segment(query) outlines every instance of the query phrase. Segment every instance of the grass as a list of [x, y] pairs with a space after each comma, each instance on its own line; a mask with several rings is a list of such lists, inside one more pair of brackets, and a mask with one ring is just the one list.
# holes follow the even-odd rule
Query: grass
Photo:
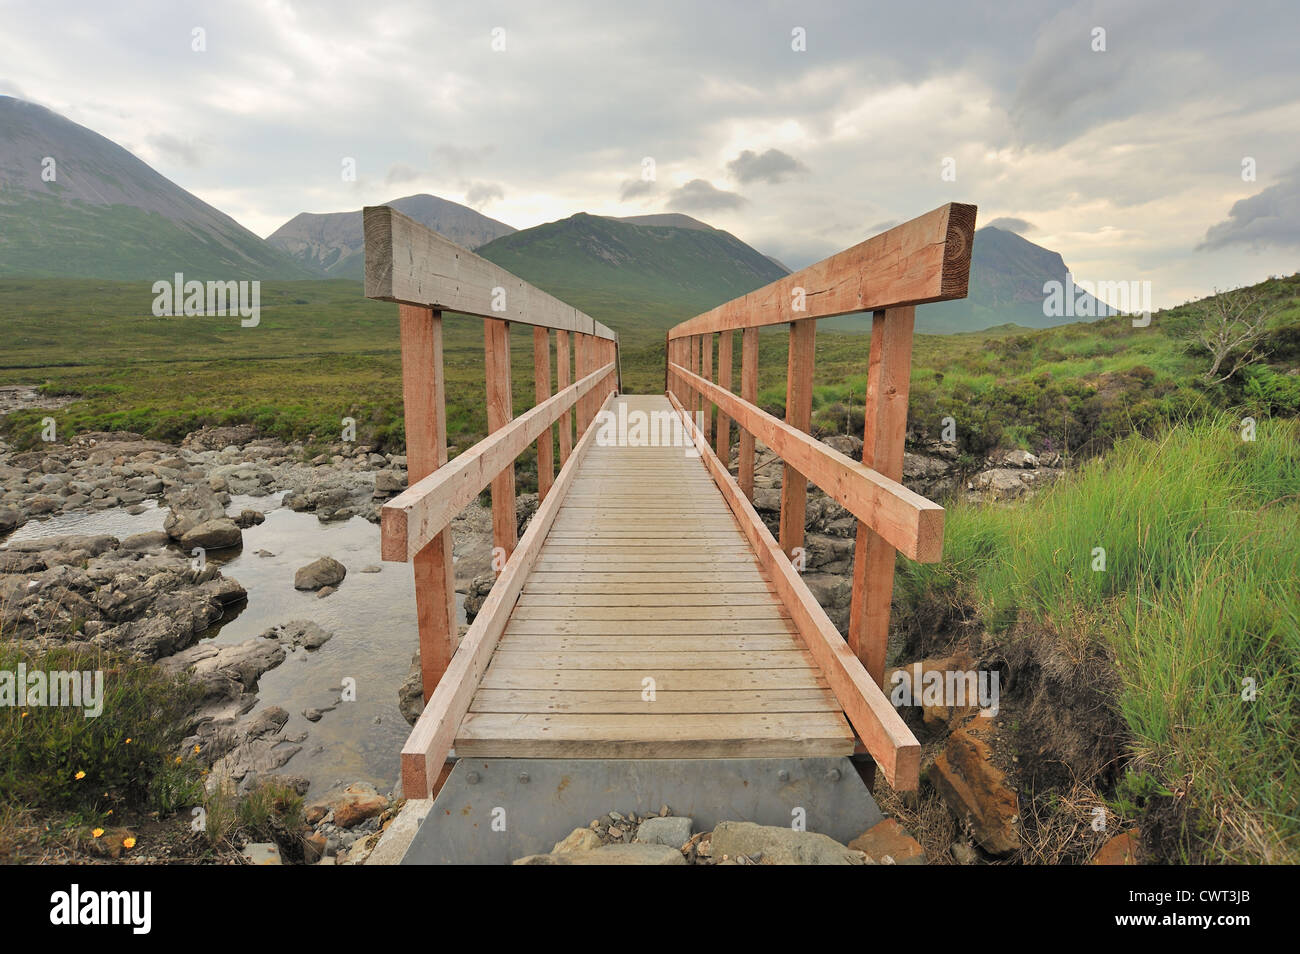
[[[944, 563], [934, 567], [900, 561], [899, 602], [906, 608], [937, 598], [972, 605], [980, 621], [1006, 643], [1015, 641], [1026, 623], [1071, 650], [1098, 649], [1111, 659], [1122, 688], [1114, 701], [1128, 731], [1126, 772], [1117, 793], [1131, 805], [1154, 792], [1177, 794], [1190, 809], [1180, 849], [1186, 860], [1300, 862], [1300, 550], [1293, 539], [1300, 522], [1300, 424], [1292, 419], [1261, 422], [1254, 442], [1242, 441], [1237, 418], [1217, 417], [1170, 429], [1158, 438], [1129, 437], [1048, 492], [1016, 509], [959, 505], [949, 509]], [[1098, 547], [1105, 550], [1105, 570], [1097, 570]]]
[[[149, 283], [31, 279], [0, 281], [0, 320], [7, 346], [0, 364], [0, 383], [38, 384], [49, 394], [77, 396], [75, 404], [52, 412], [29, 410], [7, 416], [6, 436], [22, 447], [38, 443], [43, 417], [54, 417], [59, 432], [124, 429], [171, 442], [204, 425], [251, 423], [268, 435], [320, 445], [338, 441], [345, 416], [356, 420], [359, 441], [399, 452], [404, 445], [397, 318], [393, 305], [365, 300], [359, 282], [336, 280], [265, 283], [260, 325], [250, 329], [229, 318], [155, 318]], [[1204, 359], [1187, 351], [1178, 333], [1186, 308], [1157, 313], [1148, 328], [1133, 328], [1125, 317], [1031, 332], [1003, 327], [963, 335], [919, 335], [915, 338], [909, 425], [917, 435], [938, 437], [946, 417], [954, 418], [962, 451], [977, 456], [999, 445], [1094, 454], [1128, 432], [1154, 433], [1164, 422], [1247, 402], [1258, 415], [1300, 413], [1300, 380], [1283, 372], [1300, 360], [1300, 276], [1266, 282], [1268, 292], [1290, 303], [1276, 319], [1274, 362], [1222, 387], [1208, 388], [1197, 380]], [[861, 433], [869, 338], [863, 334], [818, 331], [814, 427], [820, 433]], [[486, 433], [481, 321], [463, 316], [447, 316], [445, 355], [449, 440], [455, 450], [469, 446]], [[658, 393], [664, 385], [662, 324], [611, 300], [592, 313], [619, 332], [624, 389], [631, 393]], [[760, 334], [760, 405], [783, 414], [787, 335], [779, 327]], [[516, 414], [535, 404], [530, 334], [518, 328], [512, 338], [512, 386]], [[531, 453], [521, 461], [522, 486], [528, 488]], [[740, 347], [736, 347], [733, 381], [739, 381]]]

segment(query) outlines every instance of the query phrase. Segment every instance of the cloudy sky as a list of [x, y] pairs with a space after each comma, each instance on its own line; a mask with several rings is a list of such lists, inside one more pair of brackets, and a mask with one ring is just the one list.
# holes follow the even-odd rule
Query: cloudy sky
[[[682, 210], [728, 231], [797, 268], [952, 199], [979, 204], [981, 225], [998, 221], [1062, 255], [1080, 280], [1151, 280], [1156, 305], [1174, 304], [1225, 287], [1296, 271], [1300, 255], [1300, 3], [1109, 0], [1102, 2], [706, 3], [454, 2], [234, 0], [212, 3], [69, 0], [56, 4], [0, 1], [0, 91], [40, 103], [117, 141], [181, 185], [264, 236], [300, 211], [339, 211], [418, 192], [434, 192], [522, 229], [581, 211], [619, 215]], [[356, 181], [343, 179], [346, 159], [356, 160]]]

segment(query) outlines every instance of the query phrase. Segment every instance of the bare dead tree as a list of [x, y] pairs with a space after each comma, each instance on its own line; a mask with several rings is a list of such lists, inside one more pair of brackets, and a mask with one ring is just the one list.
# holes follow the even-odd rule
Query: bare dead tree
[[[1263, 295], [1256, 289], [1244, 287], [1221, 292], [1216, 289], [1214, 297], [1198, 303], [1186, 336], [1210, 354], [1212, 363], [1202, 377], [1208, 383], [1219, 383], [1227, 380], [1243, 368], [1264, 358], [1267, 353], [1265, 342], [1270, 321], [1277, 311], [1276, 304], [1266, 302]], [[1226, 373], [1219, 373], [1230, 364]]]

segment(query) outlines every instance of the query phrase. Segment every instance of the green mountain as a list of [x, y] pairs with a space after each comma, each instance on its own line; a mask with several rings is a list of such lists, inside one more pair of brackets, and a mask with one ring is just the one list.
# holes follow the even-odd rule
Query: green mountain
[[669, 326], [786, 275], [785, 269], [729, 233], [693, 220], [665, 225], [633, 221], [579, 213], [568, 218], [516, 232], [477, 248], [476, 253], [595, 317], [622, 334], [663, 333]]
[[[300, 213], [269, 236], [267, 242], [290, 255], [306, 268], [326, 277], [364, 279], [364, 241], [362, 212], [357, 211], [334, 213]], [[513, 233], [516, 229], [464, 206], [426, 193], [396, 199], [385, 203], [471, 251], [499, 237]]]
[[110, 140], [41, 106], [0, 95], [0, 277], [72, 277], [118, 279], [169, 279], [175, 271], [199, 280], [310, 278], [311, 273], [224, 213], [201, 201]]

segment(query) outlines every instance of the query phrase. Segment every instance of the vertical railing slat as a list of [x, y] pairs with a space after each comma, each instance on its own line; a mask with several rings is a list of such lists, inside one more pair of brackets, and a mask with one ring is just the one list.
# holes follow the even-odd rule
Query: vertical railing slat
[[[569, 332], [564, 330], [556, 330], [557, 389], [562, 390], [571, 384], [572, 351]], [[560, 467], [566, 464], [573, 448], [573, 414], [571, 410], [565, 410], [560, 418], [559, 437]]]
[[[806, 432], [810, 429], [815, 348], [816, 320], [809, 319], [790, 323], [788, 358], [786, 412], [785, 419], [788, 424]], [[795, 468], [786, 463], [783, 473], [780, 519], [780, 547], [793, 561], [796, 557], [795, 551], [803, 547], [806, 506], [807, 478]]]
[[[512, 403], [511, 362], [509, 338], [509, 323], [500, 319], [484, 318], [488, 431], [493, 432], [506, 425], [513, 418]], [[494, 561], [498, 571], [513, 552], [517, 542], [517, 528], [514, 463], [510, 463], [491, 483], [494, 549], [502, 551], [503, 559]]]
[[[535, 326], [533, 330], [535, 394], [535, 403], [540, 404], [551, 396], [550, 332], [546, 327]], [[550, 491], [554, 478], [554, 439], [553, 428], [548, 427], [537, 441], [537, 473], [539, 505]]]
[[[702, 365], [701, 376], [710, 381], [713, 381], [713, 334], [701, 335]], [[703, 437], [706, 443], [712, 443], [712, 425], [713, 407], [712, 403], [702, 396], [703, 425], [702, 430]]]
[[[758, 343], [759, 328], [752, 327], [743, 329], [742, 338], [741, 398], [752, 405], [757, 403], [758, 357]], [[738, 483], [752, 504], [754, 497], [754, 472], [755, 442], [752, 433], [741, 427], [739, 437]]]
[[[717, 383], [724, 388], [731, 391], [733, 363], [733, 331], [723, 331], [718, 336], [718, 360]], [[717, 418], [716, 453], [724, 465], [730, 467], [730, 417], [718, 406]]]
[[[441, 313], [425, 307], [399, 305], [404, 412], [407, 456], [408, 484], [412, 486], [448, 461], [446, 425], [442, 322]], [[416, 554], [413, 561], [423, 693], [426, 703], [446, 670], [455, 649], [457, 627], [451, 531], [447, 528]]]

